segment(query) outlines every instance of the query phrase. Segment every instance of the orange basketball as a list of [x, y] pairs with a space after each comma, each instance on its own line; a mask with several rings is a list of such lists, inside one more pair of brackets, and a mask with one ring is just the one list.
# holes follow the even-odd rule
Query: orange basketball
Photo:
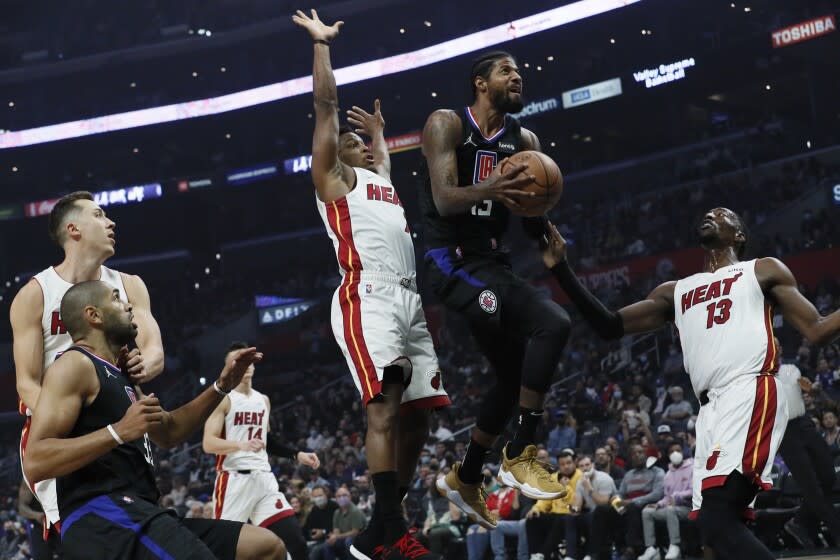
[[510, 207], [511, 212], [517, 215], [530, 217], [541, 216], [555, 206], [562, 196], [563, 188], [563, 178], [558, 166], [549, 156], [540, 152], [528, 150], [516, 153], [508, 158], [501, 166], [500, 172], [505, 173], [510, 165], [526, 165], [527, 167], [521, 174], [535, 176], [534, 181], [517, 189], [535, 193], [534, 197], [519, 197], [515, 200], [520, 204], [521, 208]]

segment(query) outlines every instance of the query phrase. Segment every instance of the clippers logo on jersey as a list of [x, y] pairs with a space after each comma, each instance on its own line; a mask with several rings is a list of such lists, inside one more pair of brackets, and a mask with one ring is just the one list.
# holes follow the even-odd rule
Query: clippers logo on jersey
[[491, 314], [495, 312], [497, 308], [497, 297], [493, 292], [488, 290], [484, 290], [479, 296], [479, 304], [482, 310], [486, 312]]
[[497, 153], [492, 151], [482, 150], [477, 150], [476, 155], [473, 182], [475, 184], [479, 183], [487, 178], [491, 174], [497, 163]]
[[134, 391], [131, 387], [126, 386], [124, 389], [133, 405], [135, 402], [136, 404], [137, 400], [136, 395]]
[[52, 335], [65, 334], [68, 332], [67, 331], [61, 320], [59, 311], [53, 311], [51, 315], [51, 327], [50, 332]]
[[744, 273], [738, 272], [734, 276], [703, 285], [697, 287], [681, 295], [681, 308], [683, 315], [689, 309], [695, 305], [729, 295], [733, 285]]

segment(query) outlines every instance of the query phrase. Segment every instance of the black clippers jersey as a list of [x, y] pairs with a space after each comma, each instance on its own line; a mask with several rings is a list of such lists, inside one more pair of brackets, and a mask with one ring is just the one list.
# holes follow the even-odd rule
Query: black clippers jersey
[[[115, 492], [126, 492], [156, 504], [158, 493], [154, 476], [151, 445], [147, 434], [141, 438], [118, 446], [77, 471], [57, 479], [57, 497], [62, 520], [73, 511], [94, 497]], [[106, 427], [119, 421], [137, 397], [127, 378], [113, 365], [75, 345], [66, 351], [79, 351], [93, 361], [100, 386], [99, 393], [90, 405], [82, 408], [75, 425], [67, 437], [79, 437]]]
[[[439, 214], [433, 198], [427, 167], [424, 167], [425, 179], [420, 191], [420, 204], [424, 219], [426, 246], [430, 248], [449, 246], [468, 247], [483, 251], [499, 247], [510, 218], [510, 211], [501, 203], [489, 200], [479, 203], [466, 213], [444, 217]], [[522, 150], [521, 125], [516, 118], [506, 114], [504, 126], [491, 138], [484, 137], [471, 113], [467, 106], [460, 116], [462, 123], [462, 136], [457, 148], [458, 186], [471, 186], [486, 179], [502, 159]]]

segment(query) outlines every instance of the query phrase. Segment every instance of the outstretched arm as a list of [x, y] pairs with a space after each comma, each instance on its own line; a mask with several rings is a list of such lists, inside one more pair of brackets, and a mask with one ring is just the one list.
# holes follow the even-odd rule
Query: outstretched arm
[[371, 149], [377, 174], [390, 181], [391, 164], [390, 157], [384, 135], [385, 122], [381, 112], [380, 99], [375, 99], [374, 104], [374, 113], [370, 114], [358, 106], [353, 106], [347, 113], [350, 124], [356, 127], [355, 131], [360, 134], [365, 134], [371, 138]]
[[226, 393], [232, 391], [241, 381], [246, 371], [250, 365], [262, 359], [262, 354], [252, 347], [235, 351], [230, 354], [218, 380], [197, 397], [172, 412], [164, 412], [161, 423], [148, 431], [148, 435], [157, 446], [164, 448], [170, 448], [183, 442], [196, 430], [201, 426], [218, 406], [224, 397], [216, 390], [215, 386]]
[[313, 81], [313, 93], [316, 124], [313, 137], [312, 158], [312, 176], [319, 198], [325, 202], [336, 200], [345, 195], [353, 186], [353, 170], [338, 160], [338, 150], [339, 130], [337, 88], [330, 60], [329, 42], [338, 35], [342, 20], [329, 27], [319, 20], [317, 13], [313, 8], [311, 18], [299, 10], [292, 16], [293, 22], [307, 30], [314, 42]]
[[798, 331], [813, 344], [818, 345], [828, 344], [840, 335], [840, 310], [836, 310], [828, 316], [822, 316], [810, 301], [802, 295], [799, 291], [795, 277], [786, 265], [777, 259], [773, 258], [762, 258], [757, 261], [755, 265], [756, 276], [765, 294], [769, 295], [781, 309], [784, 317]]
[[547, 246], [543, 253], [544, 262], [551, 270], [570, 299], [577, 307], [599, 336], [609, 339], [618, 338], [626, 334], [642, 333], [654, 330], [663, 326], [673, 318], [673, 303], [675, 282], [667, 282], [657, 287], [643, 300], [625, 307], [616, 312], [608, 310], [602, 303], [581, 284], [566, 260], [566, 242], [554, 225], [549, 222], [550, 237], [547, 241]]

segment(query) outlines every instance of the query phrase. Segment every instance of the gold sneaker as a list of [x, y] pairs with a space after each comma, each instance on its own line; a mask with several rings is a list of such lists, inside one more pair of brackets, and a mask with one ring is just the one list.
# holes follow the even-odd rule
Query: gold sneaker
[[507, 458], [507, 444], [502, 453], [502, 463], [500, 467], [499, 475], [505, 485], [518, 489], [525, 495], [533, 499], [542, 500], [551, 500], [564, 497], [568, 491], [565, 485], [560, 483], [557, 476], [550, 471], [547, 465], [536, 459], [537, 449], [534, 445], [527, 446], [519, 457]]
[[495, 529], [497, 524], [497, 516], [487, 509], [486, 500], [487, 495], [481, 484], [466, 484], [459, 479], [458, 472], [461, 466], [460, 462], [454, 464], [451, 470], [447, 475], [436, 480], [436, 489], [441, 496], [446, 498], [464, 512], [472, 522], [476, 523], [489, 530]]

